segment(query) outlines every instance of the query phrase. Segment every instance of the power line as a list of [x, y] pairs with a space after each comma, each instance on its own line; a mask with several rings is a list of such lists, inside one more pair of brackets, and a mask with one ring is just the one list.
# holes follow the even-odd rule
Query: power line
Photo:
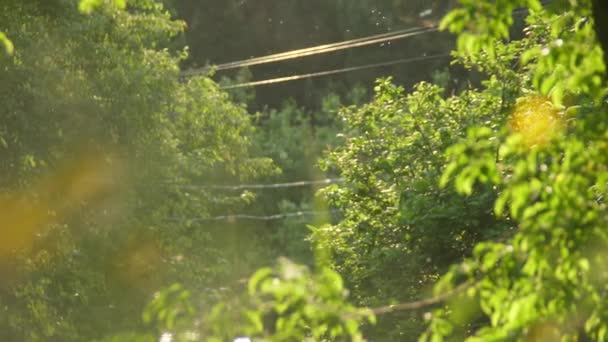
[[181, 218], [170, 219], [167, 221], [178, 222], [202, 222], [230, 220], [244, 219], [248, 220], [263, 221], [279, 220], [280, 219], [294, 217], [313, 216], [328, 215], [341, 212], [338, 210], [333, 210], [329, 211], [301, 211], [290, 213], [278, 214], [266, 216], [259, 216], [243, 214], [225, 215], [213, 217], [204, 218], [200, 218], [180, 219]]
[[195, 189], [209, 189], [228, 190], [232, 190], [239, 191], [237, 190], [260, 189], [272, 189], [281, 188], [300, 187], [312, 185], [318, 185], [339, 183], [345, 180], [341, 178], [329, 178], [329, 179], [310, 181], [300, 181], [284, 183], [264, 184], [254, 184], [232, 185], [183, 185], [182, 188]]
[[449, 54], [439, 54], [435, 55], [401, 59], [379, 63], [370, 64], [361, 66], [351, 67], [326, 71], [290, 76], [249, 82], [221, 87], [221, 89], [232, 89], [246, 87], [251, 87], [292, 81], [304, 79], [331, 75], [367, 69], [387, 66], [417, 62], [429, 60], [449, 57]]
[[[316, 46], [302, 49], [298, 49], [266, 56], [250, 58], [245, 60], [225, 63], [214, 66], [188, 70], [181, 73], [184, 78], [206, 73], [212, 70], [220, 71], [275, 62], [331, 52], [380, 43], [388, 41], [401, 39], [438, 31], [438, 25], [430, 25], [432, 26], [410, 28], [371, 36]], [[519, 8], [512, 13], [517, 16], [528, 12], [528, 8]], [[546, 7], [551, 1], [549, 0], [541, 0], [541, 5]]]
[[388, 41], [402, 39], [432, 32], [438, 31], [438, 27], [436, 25], [429, 27], [418, 27], [361, 38], [307, 48], [288, 51], [261, 57], [257, 57], [239, 61], [226, 63], [215, 66], [189, 70], [183, 72], [182, 76], [188, 77], [197, 75], [208, 72], [211, 69], [218, 71], [269, 63], [315, 55], [380, 43]]
[[[351, 67], [326, 71], [297, 75], [250, 82], [239, 84], [220, 87], [220, 89], [232, 89], [246, 87], [251, 87], [292, 81], [310, 78], [319, 77], [348, 72], [393, 65], [411, 63], [421, 61], [450, 57], [450, 54], [439, 54], [435, 55], [401, 59], [386, 62], [370, 64], [361, 66]], [[527, 8], [522, 8], [514, 11], [514, 15], [519, 15], [527, 13]], [[438, 31], [437, 25], [426, 29], [427, 30], [433, 29], [433, 31]], [[541, 2], [543, 7], [551, 1]], [[418, 34], [430, 32], [430, 31], [420, 32], [416, 33]]]

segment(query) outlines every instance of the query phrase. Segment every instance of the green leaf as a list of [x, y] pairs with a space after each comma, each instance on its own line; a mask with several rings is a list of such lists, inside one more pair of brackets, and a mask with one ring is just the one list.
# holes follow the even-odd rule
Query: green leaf
[[0, 42], [4, 47], [5, 52], [10, 55], [12, 55], [14, 52], [14, 46], [11, 40], [2, 32], [0, 32]]
[[271, 268], [262, 268], [255, 272], [255, 273], [250, 279], [248, 285], [248, 290], [250, 295], [252, 295], [256, 293], [261, 281], [272, 275], [273, 271]]

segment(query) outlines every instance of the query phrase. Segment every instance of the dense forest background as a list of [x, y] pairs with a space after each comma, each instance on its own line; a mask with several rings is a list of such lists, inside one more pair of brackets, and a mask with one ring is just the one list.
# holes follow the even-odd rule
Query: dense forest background
[[[603, 341], [608, 331], [606, 202], [608, 179], [606, 101], [606, 7], [597, 1], [499, 0], [495, 1], [297, 0], [163, 0], [5, 0], [0, 15], [0, 196], [0, 341], [230, 341], [241, 338], [275, 341], [315, 340], [432, 341]], [[438, 26], [439, 30], [351, 49], [245, 68], [213, 71], [213, 65], [395, 31]], [[409, 58], [417, 61], [268, 85], [228, 88], [251, 81], [362, 66]]]

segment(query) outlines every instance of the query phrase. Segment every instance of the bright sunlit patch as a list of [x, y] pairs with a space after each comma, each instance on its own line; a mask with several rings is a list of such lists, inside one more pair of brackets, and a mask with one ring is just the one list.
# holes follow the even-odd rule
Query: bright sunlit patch
[[536, 95], [530, 96], [520, 99], [516, 105], [511, 117], [510, 126], [512, 131], [521, 135], [523, 143], [528, 147], [539, 146], [545, 146], [552, 140], [561, 134], [563, 129], [563, 122], [558, 110], [553, 105], [546, 97]]
[[172, 342], [173, 340], [173, 335], [170, 333], [164, 333], [160, 336], [159, 341], [160, 342]]

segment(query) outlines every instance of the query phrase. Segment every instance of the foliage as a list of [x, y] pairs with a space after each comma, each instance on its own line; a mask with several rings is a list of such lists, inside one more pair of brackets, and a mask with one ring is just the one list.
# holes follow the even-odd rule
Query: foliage
[[[79, 5], [79, 10], [84, 13], [91, 13], [94, 9], [99, 7], [103, 5], [103, 0], [80, 0]], [[14, 46], [11, 40], [2, 32], [0, 32], [0, 41], [4, 46], [6, 52], [11, 56], [14, 50]], [[123, 9], [126, 7], [126, 0], [113, 0], [112, 4], [118, 8]]]
[[[458, 284], [468, 285], [441, 308], [425, 315], [430, 327], [421, 340], [577, 340], [585, 337], [603, 341], [606, 331], [603, 295], [606, 282], [605, 261], [605, 206], [603, 198], [607, 182], [605, 152], [606, 130], [601, 75], [605, 69], [593, 39], [591, 22], [574, 17], [589, 15], [588, 3], [577, 4], [565, 11], [544, 12], [538, 3], [501, 2], [495, 7], [481, 2], [465, 2], [465, 8], [447, 17], [444, 26], [459, 31], [480, 10], [489, 15], [489, 21], [477, 20], [473, 31], [460, 37], [460, 51], [454, 54], [458, 61], [487, 75], [480, 90], [471, 89], [444, 99], [442, 88], [422, 83], [409, 96], [389, 81], [379, 81], [374, 100], [365, 106], [345, 109], [342, 113], [345, 123], [344, 143], [330, 153], [324, 167], [338, 170], [347, 182], [323, 190], [333, 205], [344, 210], [344, 219], [339, 224], [315, 229], [312, 236], [324, 257], [342, 276], [357, 306], [373, 306], [396, 300], [410, 300], [425, 294], [424, 288], [446, 271], [434, 290], [438, 295], [447, 293]], [[420, 315], [411, 315], [404, 319], [386, 320], [368, 332], [377, 339], [394, 340], [415, 334], [420, 328]], [[531, 8], [524, 39], [505, 43], [495, 38], [507, 38], [513, 9], [524, 3]], [[333, 320], [319, 315], [310, 321], [309, 334]], [[265, 309], [263, 301], [255, 303], [252, 321], [260, 321]], [[253, 335], [266, 330], [263, 321], [256, 330], [244, 332]], [[567, 56], [561, 46], [567, 46], [576, 52]], [[290, 321], [292, 311], [276, 319]], [[256, 277], [262, 277], [271, 271], [263, 269]], [[289, 332], [298, 333], [295, 322]], [[296, 289], [288, 288], [295, 297]]]
[[[342, 114], [348, 129], [344, 135], [344, 144], [329, 154], [325, 166], [338, 169], [346, 181], [344, 185], [335, 185], [323, 191], [332, 204], [343, 211], [345, 218], [330, 230], [327, 246], [332, 252], [336, 269], [343, 275], [358, 305], [376, 306], [391, 302], [413, 300], [425, 294], [425, 290], [447, 266], [465, 256], [478, 240], [501, 234], [509, 225], [497, 221], [490, 213], [493, 194], [489, 188], [482, 189], [473, 197], [463, 200], [453, 191], [441, 189], [438, 185], [445, 160], [442, 151], [454, 143], [469, 126], [483, 122], [502, 112], [502, 96], [514, 83], [488, 82], [489, 89], [483, 92], [469, 91], [448, 99], [441, 98], [444, 90], [439, 87], [424, 83], [419, 84], [410, 95], [404, 95], [403, 90], [387, 81], [379, 81], [374, 101], [362, 107], [344, 110]], [[407, 320], [381, 322], [372, 336], [391, 340], [414, 334], [421, 329], [421, 322], [416, 316], [409, 315]], [[396, 328], [391, 327], [397, 324], [403, 325]]]
[[345, 301], [347, 293], [342, 284], [341, 277], [329, 268], [322, 267], [312, 272], [305, 266], [295, 264], [283, 257], [274, 269], [264, 268], [257, 271], [249, 280], [248, 289], [249, 295], [246, 302], [238, 304], [236, 326], [234, 312], [230, 312], [224, 303], [215, 307], [209, 320], [211, 335], [205, 340], [214, 341], [232, 340], [235, 336], [247, 336], [255, 340], [266, 341], [318, 341], [322, 340], [343, 341], [361, 341], [362, 337], [359, 328], [359, 322], [364, 319], [374, 320], [365, 310], [357, 309]]
[[[529, 17], [531, 30], [542, 30], [546, 32], [545, 41], [521, 55], [521, 62], [525, 64], [534, 64], [533, 86], [541, 95], [550, 96], [555, 104], [562, 105], [563, 97], [569, 94], [583, 92], [598, 98], [606, 94], [602, 78], [606, 68], [602, 59], [602, 51], [596, 40], [591, 19], [591, 1], [585, 1], [570, 3], [563, 1], [551, 5], [552, 11], [544, 11], [540, 0], [503, 0], [492, 2], [462, 0], [463, 7], [453, 11], [442, 20], [441, 27], [459, 34], [458, 39], [458, 50], [471, 56], [485, 53], [491, 58], [495, 56], [495, 41], [509, 38], [509, 30], [513, 22], [512, 12], [518, 8], [527, 8], [532, 12]], [[541, 17], [544, 27], [538, 27]]]
[[[457, 93], [422, 81], [408, 94], [389, 79], [378, 80], [371, 102], [341, 109], [342, 126], [328, 117], [341, 102], [337, 96], [326, 97], [321, 112], [303, 109], [292, 103], [259, 115], [255, 128], [244, 106], [236, 104], [207, 77], [179, 80], [179, 65], [188, 54], [170, 47], [185, 28], [154, 0], [132, 0], [124, 12], [125, 2], [81, 1], [79, 13], [76, 1], [25, 2], [12, 0], [0, 14], [1, 39], [8, 54], [1, 55], [0, 154], [0, 279], [0, 340], [130, 340], [153, 341], [164, 335], [176, 340], [228, 340], [240, 335], [262, 340], [363, 340], [364, 333], [375, 340], [405, 340], [422, 332], [421, 341], [478, 341], [605, 340], [608, 329], [606, 250], [608, 246], [606, 195], [608, 190], [606, 68], [596, 39], [590, 1], [560, 1], [544, 9], [538, 0], [462, 1], [463, 7], [446, 16], [441, 27], [459, 34], [455, 61], [485, 76], [480, 84]], [[340, 222], [309, 227], [317, 266], [310, 269], [281, 257], [275, 268], [262, 268], [249, 279], [246, 295], [240, 279], [277, 254], [289, 253], [307, 262], [302, 243], [303, 224], [289, 221], [264, 225], [209, 220], [210, 216], [257, 209], [285, 211], [324, 206], [306, 190], [283, 193], [287, 200], [277, 201], [276, 196], [218, 191], [213, 185], [276, 179], [278, 172], [266, 156], [276, 160], [286, 180], [315, 177], [321, 172], [308, 166], [323, 147], [332, 146], [321, 164], [322, 171], [342, 176], [344, 181], [321, 191], [332, 207], [343, 212]], [[522, 12], [527, 23], [521, 39], [511, 40], [513, 26]], [[435, 297], [418, 305], [385, 306], [430, 295], [433, 283]], [[326, 6], [350, 6], [354, 12], [368, 8], [358, 2], [338, 2]], [[398, 313], [398, 309], [429, 306], [429, 312]], [[384, 314], [376, 326], [373, 313]], [[429, 325], [423, 334], [423, 318]]]
[[186, 57], [185, 52], [166, 48], [185, 26], [182, 22], [171, 20], [169, 14], [154, 0], [129, 1], [129, 11], [119, 11], [115, 6], [102, 6], [88, 16], [80, 15], [75, 1], [30, 2], [8, 1], [0, 16], [3, 29], [17, 47], [13, 55], [0, 57], [3, 76], [0, 86], [3, 98], [0, 108], [0, 204], [0, 270], [1, 274], [0, 297], [4, 313], [0, 318], [0, 339], [10, 341], [73, 340], [93, 340], [124, 331], [126, 336], [145, 328], [139, 314], [156, 290], [177, 282], [199, 292], [206, 288], [207, 300], [217, 300], [217, 283], [232, 275], [225, 265], [225, 252], [222, 243], [208, 243], [222, 235], [202, 219], [245, 204], [250, 200], [233, 194], [219, 194], [200, 186], [211, 183], [248, 181], [274, 170], [268, 158], [251, 158], [253, 128], [245, 108], [234, 103], [208, 78], [196, 78], [184, 83], [178, 79], [179, 63]]
[[[104, 0], [80, 0], [79, 5], [79, 10], [84, 13], [90, 14], [93, 10], [103, 5], [104, 4]], [[126, 6], [126, 0], [112, 0], [111, 3], [115, 6], [120, 9], [124, 9]]]
[[[334, 117], [342, 99], [330, 93], [324, 101], [322, 109], [317, 111], [297, 107], [293, 101], [288, 101], [278, 110], [270, 109], [258, 114], [255, 122], [257, 127], [256, 138], [257, 155], [270, 157], [281, 170], [281, 174], [268, 179], [269, 183], [305, 180], [325, 179], [330, 176], [323, 173], [317, 166], [317, 160], [325, 149], [337, 142], [336, 135], [340, 123]], [[265, 228], [274, 250], [274, 259], [278, 255], [287, 257], [295, 261], [309, 264], [313, 263], [311, 249], [306, 237], [310, 232], [306, 226], [307, 220], [300, 218], [282, 220], [270, 227]], [[316, 187], [289, 188], [269, 190], [259, 194], [255, 204], [255, 212], [278, 213], [282, 212], [291, 213], [301, 211], [327, 211], [327, 206], [315, 196]], [[317, 216], [309, 219], [317, 224], [328, 218]]]
[[[278, 266], [272, 269], [264, 268], [251, 277], [249, 293], [245, 296], [240, 295], [241, 286], [224, 282], [223, 289], [215, 297], [202, 294], [209, 289], [191, 287], [194, 282], [188, 282], [190, 292], [177, 285], [160, 292], [144, 314], [148, 325], [156, 336], [167, 333], [177, 340], [203, 339], [208, 340], [231, 340], [238, 336], [248, 336], [256, 339], [283, 340], [319, 339], [325, 335], [333, 340], [342, 335], [344, 339], [359, 338], [357, 323], [366, 316], [345, 302], [346, 293], [337, 274], [329, 269], [311, 271], [307, 267], [298, 265], [281, 256]], [[254, 135], [256, 154], [272, 158], [282, 173], [268, 175], [259, 181], [270, 183], [312, 179], [324, 176], [314, 166], [315, 158], [321, 155], [321, 151], [335, 140], [336, 124], [331, 116], [339, 105], [340, 99], [335, 96], [328, 96], [324, 102], [323, 111], [313, 113], [297, 106], [292, 102], [286, 102], [280, 110], [270, 110], [257, 114], [255, 122], [257, 130]], [[241, 239], [249, 241], [246, 252], [242, 249], [237, 257], [241, 259], [247, 254], [247, 260], [260, 245], [260, 254], [254, 256], [258, 264], [272, 262], [278, 255], [289, 257], [306, 264], [312, 264], [313, 255], [307, 237], [310, 231], [302, 218], [288, 218], [261, 224], [244, 220], [224, 223], [223, 231], [233, 231]], [[254, 192], [255, 200], [239, 210], [253, 215], [297, 212], [301, 210], [326, 210], [320, 202], [313, 197], [315, 188], [268, 189]], [[197, 308], [193, 315], [181, 315], [187, 305]], [[250, 270], [252, 268], [233, 265], [229, 272], [237, 274], [242, 269]], [[320, 224], [328, 221], [329, 217], [319, 216], [312, 219]], [[176, 323], [169, 323], [164, 319], [174, 313]], [[285, 314], [290, 317], [277, 319], [279, 315]], [[248, 261], [240, 260], [238, 264], [244, 264]]]
[[14, 46], [13, 44], [3, 32], [0, 32], [0, 42], [4, 47], [6, 53], [10, 55], [14, 52]]
[[[438, 285], [438, 290], [448, 288], [457, 275], [474, 280], [475, 284], [466, 295], [478, 303], [479, 313], [487, 318], [484, 323], [467, 332], [469, 341], [509, 340], [553, 340], [572, 341], [584, 339], [605, 340], [607, 328], [606, 311], [603, 298], [606, 290], [605, 253], [606, 241], [605, 225], [607, 217], [603, 197], [608, 179], [606, 153], [606, 103], [602, 100], [607, 91], [601, 77], [605, 69], [601, 57], [602, 53], [594, 38], [589, 1], [573, 2], [549, 12], [542, 11], [537, 1], [527, 1], [533, 13], [528, 17], [530, 35], [549, 29], [545, 39], [536, 47], [518, 56], [520, 64], [530, 70], [530, 83], [521, 88], [521, 97], [512, 110], [510, 127], [496, 131], [483, 127], [470, 128], [468, 137], [448, 150], [449, 162], [443, 180], [455, 179], [454, 185], [459, 192], [470, 194], [472, 184], [490, 184], [498, 192], [493, 211], [499, 216], [505, 216], [517, 224], [517, 229], [507, 241], [485, 242], [477, 245], [471, 258], [448, 274]], [[484, 23], [495, 30], [469, 32], [463, 35], [462, 53], [472, 56], [489, 47], [492, 38], [503, 34], [509, 23], [504, 17], [491, 19]], [[453, 333], [455, 327], [469, 322], [470, 317], [453, 320], [454, 313], [459, 311], [456, 304], [454, 311], [442, 310], [434, 312], [429, 331], [422, 340], [440, 341]], [[447, 26], [456, 31], [465, 28], [465, 19], [457, 14], [446, 18]], [[466, 2], [463, 11], [473, 11], [472, 3]], [[501, 1], [504, 5], [515, 6], [515, 1]], [[479, 141], [493, 141], [493, 144], [479, 145]]]
[[[157, 336], [161, 336], [164, 330], [174, 331], [182, 327], [194, 317], [195, 309], [192, 305], [190, 292], [184, 289], [181, 285], [176, 283], [157, 293], [152, 301], [148, 304], [142, 316], [144, 324], [155, 326], [157, 334]], [[187, 335], [178, 340], [188, 340]]]
[[[336, 226], [325, 228], [316, 242], [328, 251], [336, 270], [340, 272], [358, 305], [378, 305], [393, 298], [405, 300], [421, 295], [420, 284], [430, 283], [452, 263], [465, 260], [449, 268], [434, 289], [440, 295], [460, 284], [468, 285], [441, 308], [425, 315], [430, 327], [421, 340], [577, 340], [587, 338], [604, 341], [606, 332], [604, 297], [606, 280], [604, 269], [606, 240], [604, 195], [607, 178], [605, 106], [602, 56], [594, 40], [588, 2], [571, 3], [569, 8], [545, 12], [537, 2], [531, 3], [524, 39], [505, 43], [495, 39], [507, 37], [512, 20], [511, 13], [519, 3], [498, 1], [499, 10], [483, 2], [465, 2], [465, 8], [447, 17], [444, 26], [461, 31], [479, 9], [489, 11], [489, 21], [477, 20], [474, 32], [462, 35], [456, 58], [468, 68], [475, 68], [489, 76], [480, 90], [469, 90], [443, 100], [443, 89], [422, 83], [409, 96], [402, 95], [402, 89], [380, 80], [375, 98], [369, 105], [343, 111], [347, 129], [343, 146], [330, 153], [326, 166], [337, 167], [347, 182], [324, 190], [334, 204], [345, 211], [345, 219]], [[379, 330], [390, 330], [386, 335], [370, 329], [373, 337], [394, 340], [416, 331], [416, 325], [402, 326], [392, 319], [383, 327], [381, 319]], [[424, 265], [426, 256], [434, 265]], [[451, 188], [467, 197], [459, 197]]]

